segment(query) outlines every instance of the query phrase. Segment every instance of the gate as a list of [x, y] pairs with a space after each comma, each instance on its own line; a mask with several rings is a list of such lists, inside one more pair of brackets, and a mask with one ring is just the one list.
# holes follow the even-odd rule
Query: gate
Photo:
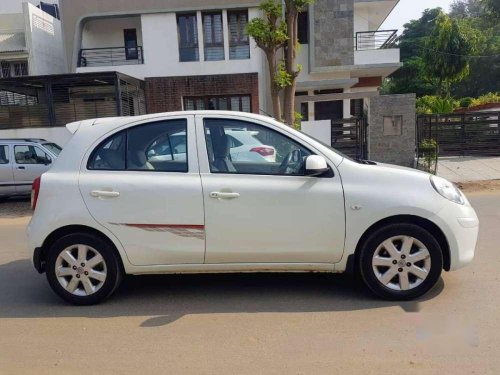
[[417, 156], [422, 156], [422, 143], [427, 140], [435, 140], [437, 145], [439, 156], [500, 156], [500, 112], [467, 112], [469, 113], [417, 115], [416, 130]]
[[367, 124], [366, 117], [354, 117], [347, 119], [331, 119], [331, 146], [350, 157], [357, 159], [367, 159]]

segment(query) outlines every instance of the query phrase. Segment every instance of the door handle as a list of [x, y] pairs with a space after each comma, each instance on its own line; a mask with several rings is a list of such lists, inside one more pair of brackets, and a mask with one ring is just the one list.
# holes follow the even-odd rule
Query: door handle
[[19, 166], [19, 167], [16, 168], [22, 170], [23, 170], [27, 169], [23, 166]]
[[210, 195], [211, 198], [222, 199], [234, 199], [240, 197], [240, 195], [239, 193], [229, 192], [211, 192]]
[[91, 191], [90, 195], [93, 197], [102, 198], [112, 198], [119, 197], [120, 195], [120, 193], [116, 191], [107, 191], [93, 190], [95, 191]]

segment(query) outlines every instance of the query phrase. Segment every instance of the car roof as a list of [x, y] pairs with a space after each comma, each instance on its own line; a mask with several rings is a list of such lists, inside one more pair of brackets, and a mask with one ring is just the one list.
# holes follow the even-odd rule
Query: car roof
[[35, 143], [39, 144], [48, 142], [44, 139], [36, 138], [0, 138], [0, 142], [5, 143], [20, 143], [18, 142], [27, 143]]
[[236, 116], [240, 118], [244, 117], [245, 118], [259, 120], [270, 121], [279, 126], [288, 127], [284, 124], [278, 122], [271, 117], [252, 113], [232, 111], [206, 110], [201, 111], [183, 111], [158, 113], [136, 116], [108, 117], [79, 121], [67, 124], [66, 127], [71, 133], [75, 133], [80, 127], [91, 127], [95, 125], [101, 125], [106, 124], [111, 125], [115, 128], [117, 128], [127, 124], [132, 123], [150, 120], [154, 120], [156, 118], [161, 118], [183, 116]]

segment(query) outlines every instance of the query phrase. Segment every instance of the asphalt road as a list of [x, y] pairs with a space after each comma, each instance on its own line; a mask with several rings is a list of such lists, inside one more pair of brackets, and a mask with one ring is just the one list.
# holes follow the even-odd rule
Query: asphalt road
[[29, 218], [25, 202], [0, 204], [0, 374], [24, 373], [53, 374], [84, 373], [88, 374], [155, 373], [182, 374], [288, 374], [345, 373], [350, 374], [407, 373], [499, 374], [500, 368], [500, 250], [498, 236], [500, 229], [500, 192], [469, 195], [481, 221], [480, 237], [475, 260], [472, 266], [453, 273], [445, 273], [437, 286], [429, 295], [416, 302], [393, 303], [377, 300], [346, 277], [320, 274], [286, 274], [128, 277], [109, 302], [93, 307], [74, 307], [61, 302], [50, 290], [44, 276], [33, 271], [25, 251], [24, 227]]

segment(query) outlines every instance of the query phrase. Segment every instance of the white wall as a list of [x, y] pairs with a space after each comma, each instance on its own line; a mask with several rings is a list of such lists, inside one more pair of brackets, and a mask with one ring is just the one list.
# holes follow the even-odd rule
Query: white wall
[[317, 121], [303, 121], [301, 124], [301, 131], [329, 145], [331, 144], [331, 120], [319, 120]]
[[0, 138], [41, 138], [55, 143], [63, 147], [64, 147], [71, 137], [73, 135], [64, 127], [52, 127], [50, 128], [33, 128], [11, 129], [4, 129], [0, 130]]
[[369, 50], [355, 51], [354, 56], [354, 64], [357, 65], [386, 64], [387, 63], [400, 63], [400, 50], [397, 48], [388, 48], [386, 49], [379, 49]]
[[30, 75], [38, 75], [67, 73], [67, 66], [64, 53], [61, 26], [61, 22], [29, 3], [23, 4], [26, 29], [26, 41], [27, 47], [30, 53], [29, 60], [29, 71]]
[[[21, 13], [23, 12], [23, 3], [27, 2], [32, 4], [36, 6], [40, 4], [40, 0], [0, 0], [0, 13], [2, 14]], [[58, 1], [46, 1], [44, 0], [44, 2], [51, 3], [55, 3]]]
[[124, 29], [136, 29], [137, 33], [138, 45], [142, 46], [142, 33], [141, 20], [140, 15], [136, 17], [113, 18], [107, 19], [97, 19], [89, 21], [85, 24], [82, 35], [82, 48], [99, 48], [120, 47], [124, 47]]

